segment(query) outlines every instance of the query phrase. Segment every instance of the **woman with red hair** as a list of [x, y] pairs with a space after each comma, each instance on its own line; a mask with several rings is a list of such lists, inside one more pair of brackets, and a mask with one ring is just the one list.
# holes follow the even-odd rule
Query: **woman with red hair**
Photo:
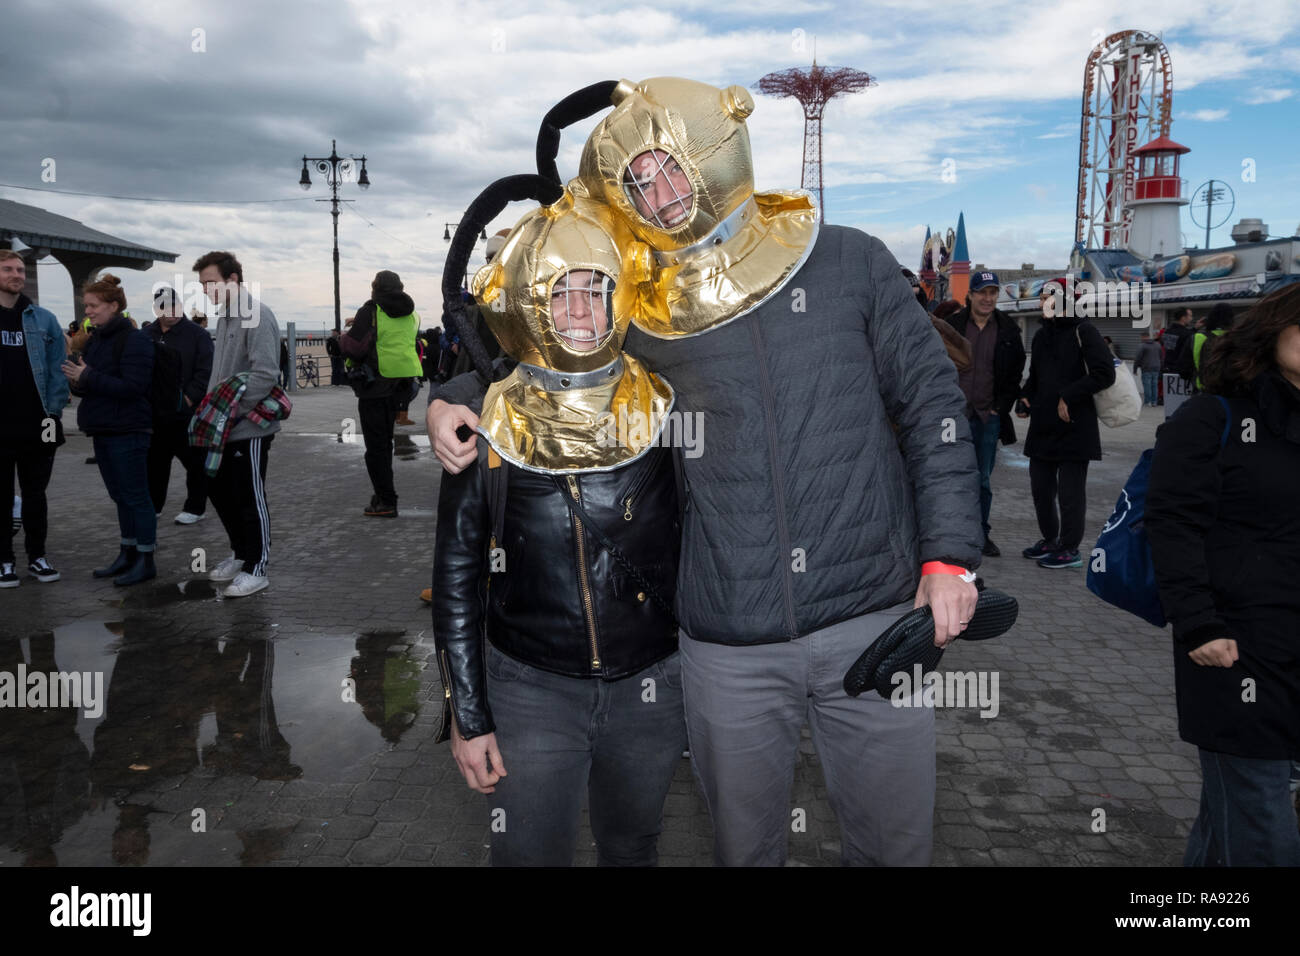
[[147, 461], [154, 419], [148, 395], [153, 370], [154, 348], [147, 334], [134, 328], [124, 313], [127, 300], [117, 277], [106, 274], [83, 287], [84, 310], [94, 329], [83, 359], [65, 362], [62, 367], [74, 395], [79, 396], [78, 427], [93, 439], [94, 455], [110, 497], [117, 507], [121, 541], [119, 555], [106, 566], [93, 571], [95, 578], [112, 577], [115, 585], [126, 587], [155, 577], [156, 516], [149, 491]]

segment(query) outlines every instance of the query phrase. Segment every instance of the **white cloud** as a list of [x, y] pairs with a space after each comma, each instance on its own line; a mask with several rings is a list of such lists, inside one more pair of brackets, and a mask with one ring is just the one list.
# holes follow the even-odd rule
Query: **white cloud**
[[1243, 102], [1252, 105], [1275, 103], [1289, 98], [1294, 94], [1294, 90], [1283, 88], [1256, 88], [1243, 98]]
[[[1200, 92], [1234, 87], [1246, 103], [1279, 102], [1300, 87], [1300, 48], [1292, 3], [1282, 0], [1183, 0], [1133, 13], [1131, 0], [1065, 0], [1055, 5], [989, 0], [957, 30], [934, 30], [953, 13], [948, 0], [880, 0], [851, 5], [821, 0], [755, 0], [740, 10], [721, 9], [714, 0], [670, 0], [634, 7], [612, 0], [338, 0], [213, 7], [209, 0], [113, 4], [108, 0], [67, 0], [72, 11], [61, 26], [44, 14], [23, 19], [11, 98], [22, 108], [5, 122], [11, 157], [59, 155], [59, 187], [126, 195], [264, 197], [297, 195], [298, 155], [327, 153], [332, 136], [344, 152], [368, 153], [373, 189], [346, 193], [356, 204], [340, 221], [343, 309], [354, 309], [380, 267], [401, 272], [427, 321], [437, 320], [444, 222], [456, 222], [477, 192], [498, 176], [531, 170], [538, 121], [558, 98], [597, 79], [675, 75], [750, 87], [767, 72], [810, 63], [814, 38], [819, 62], [867, 69], [880, 85], [831, 104], [824, 123], [826, 187], [852, 187], [850, 223], [888, 222], [885, 239], [911, 266], [924, 232], [916, 206], [932, 201], [959, 206], [973, 183], [1006, 205], [1007, 213], [968, 223], [972, 253], [994, 266], [1065, 262], [1072, 224], [1073, 162], [1064, 158], [1055, 178], [1020, 168], [1076, 138], [1083, 67], [1095, 39], [1134, 25], [1164, 37], [1171, 52], [1179, 120], [1226, 120], [1228, 109], [1208, 109]], [[210, 247], [239, 251], [278, 315], [306, 323], [333, 322], [329, 207], [309, 201], [260, 208], [163, 206], [8, 193], [139, 243], [178, 251], [181, 272]], [[760, 188], [794, 187], [800, 180], [803, 119], [795, 102], [758, 96], [749, 124]], [[592, 119], [565, 130], [559, 158], [561, 173], [572, 175]], [[125, 275], [132, 303], [145, 302], [150, 281], [175, 266]], [[48, 290], [70, 302], [66, 272], [41, 266]], [[1293, 140], [1260, 162], [1274, 168], [1291, 161]], [[206, 27], [208, 53], [190, 52], [190, 30]], [[525, 207], [516, 204], [487, 228], [489, 233], [514, 221]], [[1013, 217], [1055, 197], [1052, 215]], [[956, 182], [941, 180], [943, 159], [955, 160]], [[1292, 205], [1263, 215], [1294, 222]], [[92, 41], [69, 42], [74, 23]]]

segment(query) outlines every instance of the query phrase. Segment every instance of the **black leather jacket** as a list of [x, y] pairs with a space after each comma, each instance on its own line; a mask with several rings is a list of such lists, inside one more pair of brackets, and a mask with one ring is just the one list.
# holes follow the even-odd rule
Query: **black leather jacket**
[[676, 622], [670, 614], [569, 510], [563, 495], [578, 492], [583, 509], [671, 608], [675, 594], [681, 532], [677, 487], [671, 449], [653, 447], [635, 462], [615, 470], [562, 478], [529, 472], [501, 461], [506, 480], [501, 542], [492, 541], [486, 444], [480, 437], [480, 458], [458, 475], [442, 474], [439, 498], [432, 592], [435, 643], [444, 690], [444, 722], [437, 739], [449, 737], [448, 717], [453, 709], [461, 736], [466, 739], [495, 731], [485, 687], [483, 636], [502, 653], [537, 668], [570, 677], [614, 680], [629, 676], [672, 654], [677, 648]]

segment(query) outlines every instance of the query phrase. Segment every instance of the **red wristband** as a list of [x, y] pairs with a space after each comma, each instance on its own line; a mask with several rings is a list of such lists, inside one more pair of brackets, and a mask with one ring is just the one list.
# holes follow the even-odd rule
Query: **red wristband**
[[922, 564], [921, 569], [921, 575], [938, 574], [947, 574], [961, 576], [967, 575], [969, 573], [968, 569], [953, 565], [947, 564], [937, 561], [930, 561]]

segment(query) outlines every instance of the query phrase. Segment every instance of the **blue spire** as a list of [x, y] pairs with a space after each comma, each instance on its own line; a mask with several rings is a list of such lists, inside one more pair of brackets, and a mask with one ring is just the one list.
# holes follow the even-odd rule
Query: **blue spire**
[[951, 258], [951, 262], [969, 262], [969, 257], [964, 222], [964, 213], [959, 213], [959, 220], [956, 231], [955, 246]]

